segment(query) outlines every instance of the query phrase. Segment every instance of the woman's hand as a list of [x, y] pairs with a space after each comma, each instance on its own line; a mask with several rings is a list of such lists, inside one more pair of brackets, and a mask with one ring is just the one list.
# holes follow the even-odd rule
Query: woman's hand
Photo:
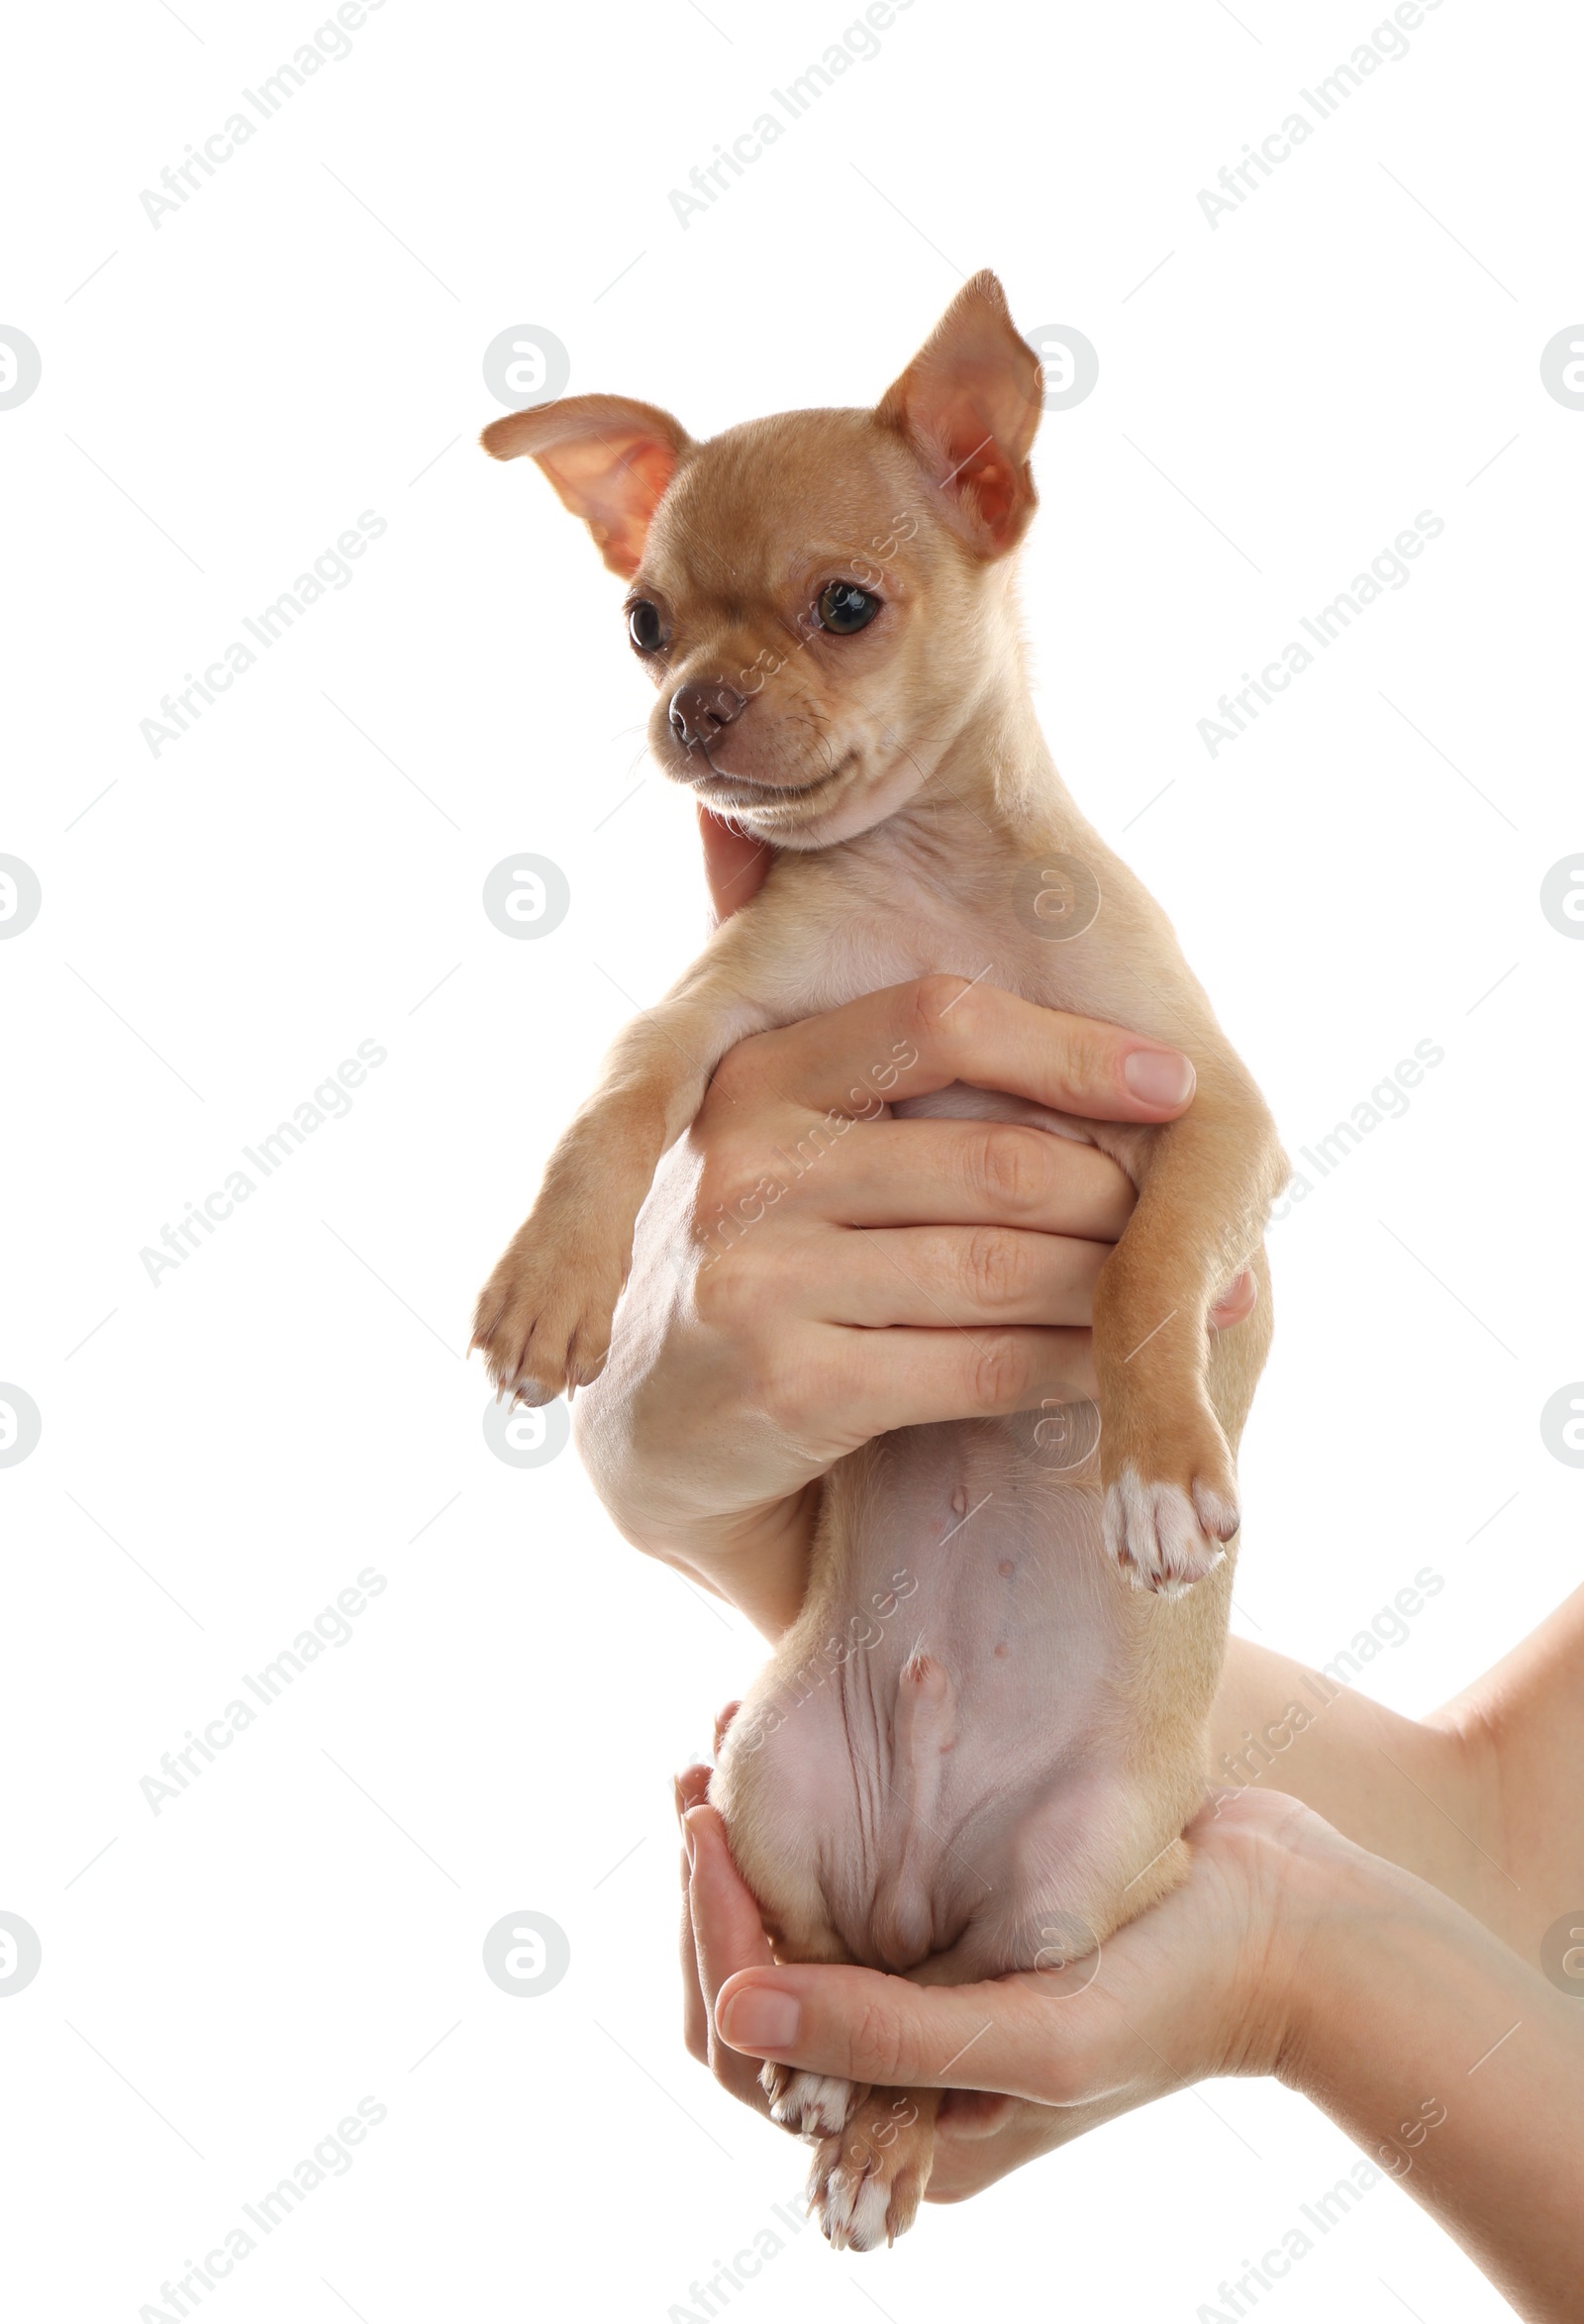
[[858, 2081], [949, 2089], [940, 2116], [930, 2201], [961, 2200], [1025, 2162], [1131, 2108], [1213, 2075], [1276, 2071], [1291, 2025], [1291, 1977], [1325, 1902], [1328, 1846], [1346, 1847], [1299, 1802], [1273, 1794], [1228, 1794], [1189, 1827], [1194, 1869], [1187, 1883], [1068, 1972], [1030, 1972], [965, 1986], [937, 1986], [854, 1968], [777, 1966], [752, 1897], [734, 1867], [719, 1814], [702, 1802], [709, 1769], [697, 1766], [677, 1781], [685, 1844], [682, 1950], [686, 2045], [740, 2100], [767, 2112], [757, 2073], [765, 2055]]
[[[801, 1605], [820, 1479], [839, 1459], [884, 1431], [935, 1421], [996, 1415], [1093, 1393], [1088, 1331], [1094, 1278], [1132, 1211], [1135, 1191], [1120, 1168], [1095, 1149], [1012, 1123], [891, 1117], [885, 1093], [898, 1087], [898, 1056], [916, 1055], [904, 1077], [910, 1093], [1003, 1073], [1049, 1107], [1100, 1120], [1164, 1123], [1187, 1109], [1194, 1077], [1185, 1057], [1117, 1028], [1040, 1008], [984, 983], [963, 993], [961, 1005], [930, 1006], [930, 986], [897, 988], [743, 1043], [723, 1061], [693, 1129], [666, 1160], [638, 1225], [633, 1267], [604, 1373], [574, 1405], [580, 1452], [601, 1496], [628, 1539], [706, 1581], [776, 1636]], [[1252, 1306], [1252, 1277], [1232, 1284], [1215, 1320], [1235, 1323]], [[756, 872], [751, 846], [739, 867], [742, 891]]]
[[1215, 2075], [1272, 2073], [1314, 2100], [1456, 2240], [1522, 2315], [1548, 2324], [1574, 2319], [1584, 2269], [1584, 2141], [1578, 2121], [1584, 2043], [1579, 2010], [1463, 1909], [1426, 1882], [1355, 1846], [1295, 1799], [1250, 1791], [1220, 1795], [1187, 1830], [1194, 1861], [1187, 1883], [1113, 1936], [1091, 1959], [1050, 1976], [1029, 1971], [967, 1986], [931, 1986], [857, 1968], [775, 1964], [750, 1894], [735, 1874], [718, 1815], [679, 1788], [690, 1869], [688, 1922], [700, 1974], [687, 2037], [740, 2096], [765, 2056], [819, 2073], [888, 2086], [947, 2087], [928, 2200], [958, 2200], [1024, 2161], [1135, 2106]]

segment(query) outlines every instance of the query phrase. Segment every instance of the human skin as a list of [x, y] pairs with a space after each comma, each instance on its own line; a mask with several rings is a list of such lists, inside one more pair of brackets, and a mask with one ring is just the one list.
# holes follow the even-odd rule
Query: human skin
[[[1011, 1343], [1021, 1359], [1017, 1392], [1090, 1386], [1085, 1330], [1094, 1274], [1133, 1206], [1124, 1176], [1094, 1151], [1023, 1131], [1015, 1162], [989, 1156], [982, 1123], [859, 1123], [797, 1199], [768, 1212], [705, 1299], [678, 1296], [677, 1259], [711, 1216], [712, 1175], [738, 1143], [794, 1145], [817, 1108], [798, 1094], [814, 1061], [865, 1037], [863, 1005], [745, 1044], [673, 1161], [641, 1225], [629, 1301], [605, 1375], [575, 1408], [584, 1459], [627, 1538], [730, 1599], [774, 1640], [800, 1606], [822, 1473], [846, 1451], [882, 1429], [985, 1410], [975, 1349]], [[1280, 2071], [1370, 2145], [1388, 2136], [1394, 2074], [1435, 2063], [1516, 1976], [1534, 2026], [1554, 2020], [1558, 2058], [1575, 2073], [1568, 2007], [1478, 1926], [1533, 1959], [1539, 1933], [1584, 1893], [1584, 1830], [1544, 1805], [1544, 1782], [1584, 1745], [1584, 1593], [1477, 1687], [1427, 1723], [1407, 1721], [1345, 1690], [1280, 1756], [1285, 1801], [1252, 1790], [1226, 1796], [1194, 1832], [1197, 1869], [1187, 1888], [1113, 1940], [1084, 2012], [1039, 1994], [1040, 2022], [1061, 2027], [1050, 2097], [1012, 2080], [994, 2096], [995, 2034], [975, 2036], [972, 2089], [953, 2093], [941, 2115], [930, 2200], [956, 2200], [1096, 2122], [1209, 2072]], [[679, 1780], [689, 1900], [682, 1939], [688, 2045], [735, 2093], [763, 2110], [758, 2047], [716, 2015], [773, 1966], [769, 1946], [694, 1768]], [[1543, 2214], [1556, 2189], [1543, 2170], [1489, 2216], [1463, 2162], [1492, 2127], [1465, 2105], [1459, 2138], [1434, 2133], [1436, 2158], [1406, 2178], [1528, 2315], [1561, 2315], [1546, 2268], [1576, 2267]], [[775, 1979], [810, 1978], [803, 2031], [835, 2046], [771, 2054], [882, 2081], [908, 2079], [852, 2046], [860, 2034], [899, 2040], [897, 2007], [932, 2007], [911, 1984], [860, 1970], [772, 1970]], [[1083, 2089], [1104, 1982], [1161, 1937], [1162, 1914], [1172, 1959], [1200, 1962], [1193, 1997], [1177, 1993], [1152, 2047], [1140, 1988], [1129, 2013], [1150, 2055], [1104, 2059], [1104, 2096]], [[1167, 1119], [1179, 1108], [1137, 1106], [1119, 1071], [1132, 1037], [1053, 1018], [1047, 1032], [1054, 1102], [1115, 1118]], [[1234, 1639], [1211, 1725], [1216, 1763], [1300, 1698], [1301, 1667]], [[704, 833], [718, 911], [745, 898], [763, 871], [763, 851], [714, 826]], [[1513, 2278], [1506, 2224], [1522, 2218], [1538, 2273]], [[1234, 1329], [1252, 1298], [1246, 1278], [1231, 1286], [1214, 1322]], [[1018, 1979], [954, 1990], [1003, 2008]], [[1548, 2067], [1523, 2090], [1546, 2120]], [[1029, 2027], [1012, 2021], [1007, 2052], [1027, 2059]], [[958, 2045], [931, 2045], [927, 2081]], [[1293, 1995], [1331, 1996], [1331, 2010], [1301, 2009]]]
[[[1332, 1824], [1299, 1798], [1253, 1785], [1218, 1794], [1188, 1832], [1194, 1866], [1187, 1885], [1110, 1939], [1082, 1991], [1067, 1998], [1023, 1975], [967, 1987], [923, 1987], [864, 1970], [775, 1965], [753, 1898], [735, 1870], [719, 1816], [702, 1800], [709, 1768], [691, 1768], [676, 1782], [684, 1835], [682, 1962], [687, 2045], [741, 2100], [763, 2111], [762, 2058], [887, 2086], [947, 2082], [927, 2201], [953, 2202], [1134, 2106], [1217, 2074], [1273, 2074], [1320, 2106], [1458, 2242], [1521, 2315], [1553, 2324], [1576, 2318], [1584, 2265], [1584, 2012], [1536, 1974], [1540, 1936], [1561, 1918], [1584, 1919], [1584, 1804], [1572, 1773], [1584, 1749], [1584, 1588], [1454, 1702], [1418, 1724], [1343, 1690], [1281, 1760], [1281, 1781], [1326, 1805]], [[1303, 1667], [1235, 1639], [1212, 1724], [1231, 1740], [1292, 1697]], [[796, 2026], [772, 2013], [796, 2003]]]
[[952, 2200], [1115, 2115], [1215, 2074], [1273, 2074], [1314, 2101], [1452, 2235], [1522, 2315], [1553, 2324], [1575, 2317], [1584, 2268], [1584, 2018], [1470, 1913], [1424, 1880], [1362, 1850], [1293, 1797], [1252, 1791], [1219, 1797], [1188, 1830], [1195, 1863], [1188, 1883], [1110, 1939], [1079, 1991], [1026, 1972], [967, 1987], [925, 1986], [860, 1969], [773, 1965], [749, 1894], [737, 1882], [714, 1810], [696, 1805], [685, 1816], [699, 1961], [713, 2003], [714, 2036], [752, 2069], [763, 2056], [853, 2080], [964, 2090], [941, 2115], [932, 2199]]

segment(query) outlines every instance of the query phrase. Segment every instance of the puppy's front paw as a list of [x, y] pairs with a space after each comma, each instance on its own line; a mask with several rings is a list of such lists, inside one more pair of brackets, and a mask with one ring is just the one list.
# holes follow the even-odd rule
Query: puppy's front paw
[[811, 2173], [808, 2193], [827, 2239], [838, 2250], [869, 2251], [892, 2243], [912, 2225], [928, 2182], [933, 2158], [936, 2094], [886, 2090], [870, 2092], [842, 2133], [822, 2140]]
[[1225, 1543], [1238, 1529], [1238, 1511], [1218, 1493], [1196, 1482], [1190, 1491], [1173, 1482], [1143, 1480], [1130, 1464], [1106, 1490], [1104, 1520], [1107, 1545], [1135, 1586], [1174, 1598], [1212, 1571], [1225, 1555]]
[[821, 2138], [842, 2132], [861, 2094], [860, 2088], [844, 2078], [821, 2075], [774, 2062], [765, 2063], [759, 2077], [770, 2103], [771, 2119], [803, 2137]]
[[624, 1279], [623, 1255], [614, 1255], [586, 1230], [558, 1233], [552, 1221], [540, 1222], [537, 1212], [510, 1244], [478, 1299], [470, 1348], [482, 1349], [491, 1383], [510, 1400], [538, 1406], [593, 1380], [602, 1369], [608, 1351], [611, 1322]]
[[1106, 1484], [1106, 1547], [1137, 1589], [1150, 1589], [1160, 1596], [1180, 1596], [1218, 1566], [1238, 1529], [1238, 1478], [1222, 1424], [1201, 1397], [1180, 1392], [1171, 1382], [1142, 1382], [1142, 1378], [1115, 1384], [1101, 1437], [1101, 1477]]

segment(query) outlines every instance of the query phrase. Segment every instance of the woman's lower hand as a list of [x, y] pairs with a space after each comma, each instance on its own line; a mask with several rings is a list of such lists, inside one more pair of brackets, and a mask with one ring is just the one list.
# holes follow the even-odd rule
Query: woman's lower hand
[[709, 1769], [695, 1766], [677, 1781], [686, 1848], [683, 1952], [686, 2045], [736, 2096], [767, 2112], [757, 2072], [766, 2056], [822, 2073], [888, 2086], [944, 2087], [929, 2200], [961, 2200], [1022, 2164], [1136, 2106], [1213, 2075], [1275, 2071], [1289, 2028], [1293, 1979], [1309, 1936], [1325, 1917], [1331, 1871], [1339, 1852], [1359, 1856], [1299, 1802], [1275, 1794], [1224, 1794], [1188, 1828], [1194, 1868], [1184, 1886], [1107, 1941], [1089, 1961], [1057, 1974], [1033, 1971], [962, 1986], [932, 1985], [859, 1968], [776, 1965], [753, 1899], [735, 1869], [719, 1814], [703, 1802]]

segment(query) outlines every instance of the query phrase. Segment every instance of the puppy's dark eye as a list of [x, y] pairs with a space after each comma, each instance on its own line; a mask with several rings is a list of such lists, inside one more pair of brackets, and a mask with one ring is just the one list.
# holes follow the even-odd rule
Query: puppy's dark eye
[[642, 600], [629, 608], [629, 628], [632, 642], [640, 653], [648, 654], [656, 652], [665, 642], [662, 622], [658, 611], [652, 602]]
[[880, 599], [851, 583], [837, 582], [829, 585], [821, 592], [817, 602], [818, 615], [823, 628], [839, 635], [849, 635], [865, 627], [880, 610]]

